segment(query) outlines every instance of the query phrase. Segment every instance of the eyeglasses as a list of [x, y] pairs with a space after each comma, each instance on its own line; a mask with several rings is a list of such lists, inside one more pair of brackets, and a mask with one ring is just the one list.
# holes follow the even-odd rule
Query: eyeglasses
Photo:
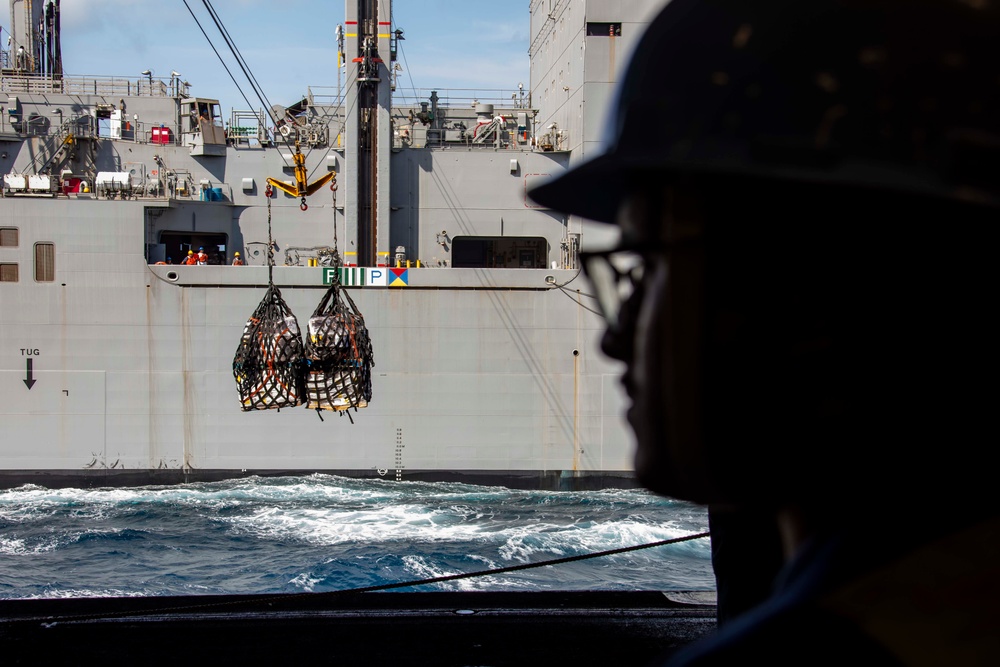
[[601, 251], [579, 253], [585, 274], [591, 283], [602, 314], [611, 330], [619, 329], [623, 322], [622, 312], [627, 303], [642, 291], [642, 283], [646, 266], [658, 259], [665, 259], [668, 254], [679, 250], [686, 251], [700, 247], [702, 242], [700, 233], [689, 231], [679, 238], [672, 240], [653, 240], [640, 243], [632, 243]]
[[580, 258], [586, 275], [592, 284], [599, 307], [610, 329], [616, 329], [621, 326], [621, 313], [624, 305], [634, 294], [640, 290], [646, 256], [651, 252], [648, 248], [633, 247], [622, 247], [601, 251], [580, 253]]

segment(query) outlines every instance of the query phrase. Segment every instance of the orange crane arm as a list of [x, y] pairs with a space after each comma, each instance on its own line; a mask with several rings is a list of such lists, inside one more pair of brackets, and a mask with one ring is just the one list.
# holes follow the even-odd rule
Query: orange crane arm
[[325, 184], [335, 177], [335, 172], [328, 172], [312, 183], [309, 183], [305, 165], [305, 157], [301, 152], [299, 143], [297, 141], [295, 145], [296, 151], [292, 156], [294, 164], [295, 184], [291, 185], [282, 181], [269, 177], [265, 180], [269, 185], [292, 196], [303, 197], [303, 203], [305, 197], [314, 193]]

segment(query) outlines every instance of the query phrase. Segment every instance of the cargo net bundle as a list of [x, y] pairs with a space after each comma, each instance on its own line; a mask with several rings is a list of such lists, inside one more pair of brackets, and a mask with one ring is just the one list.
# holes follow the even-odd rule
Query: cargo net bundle
[[334, 276], [334, 281], [308, 322], [305, 350], [305, 378], [306, 408], [337, 411], [342, 414], [349, 409], [366, 407], [372, 396], [371, 369], [374, 365], [372, 345], [363, 317], [350, 297]]
[[283, 299], [278, 288], [272, 283], [257, 308], [246, 323], [233, 363], [233, 371], [239, 392], [242, 410], [248, 411], [298, 406], [303, 402], [303, 343], [297, 320]]

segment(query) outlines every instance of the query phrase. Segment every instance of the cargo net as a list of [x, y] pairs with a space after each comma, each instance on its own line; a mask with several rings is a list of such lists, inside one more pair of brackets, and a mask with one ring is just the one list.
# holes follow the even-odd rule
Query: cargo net
[[303, 344], [297, 321], [281, 296], [279, 289], [271, 283], [264, 297], [246, 324], [233, 363], [233, 372], [238, 388], [243, 411], [275, 409], [300, 405], [303, 401], [302, 373], [303, 359]]
[[333, 283], [309, 320], [306, 341], [305, 381], [306, 407], [312, 409], [338, 411], [342, 414], [349, 409], [366, 407], [372, 396], [371, 369], [374, 365], [372, 346], [364, 320], [350, 296], [340, 286], [335, 276]]

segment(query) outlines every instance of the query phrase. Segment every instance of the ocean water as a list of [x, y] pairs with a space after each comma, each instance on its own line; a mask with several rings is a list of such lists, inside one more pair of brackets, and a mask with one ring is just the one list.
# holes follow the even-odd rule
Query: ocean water
[[[359, 480], [323, 475], [315, 475], [134, 488], [50, 489], [30, 485], [0, 492], [0, 599], [62, 597], [321, 592], [401, 582], [517, 565], [670, 539], [707, 530], [707, 515], [702, 508], [635, 490], [571, 492], [528, 491], [463, 484]], [[551, 590], [713, 590], [709, 540], [700, 539], [574, 563], [406, 588], [401, 590], [528, 591]]]

